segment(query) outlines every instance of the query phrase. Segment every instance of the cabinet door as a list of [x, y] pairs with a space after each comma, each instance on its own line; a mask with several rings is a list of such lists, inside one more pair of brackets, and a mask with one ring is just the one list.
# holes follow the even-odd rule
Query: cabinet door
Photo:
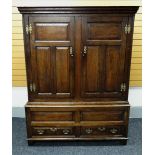
[[73, 35], [74, 27], [74, 18], [70, 17], [63, 17], [59, 16], [55, 17], [48, 15], [44, 16], [43, 14], [39, 16], [35, 16], [29, 17], [29, 25], [32, 29], [30, 36], [31, 55], [31, 59], [32, 79], [30, 87], [31, 87], [31, 94], [35, 99], [40, 98], [38, 99], [45, 98], [43, 99], [58, 98], [68, 98], [74, 96], [74, 39]]
[[83, 51], [81, 57], [82, 57], [81, 62], [82, 63], [81, 74], [82, 81], [81, 86], [81, 96], [84, 97], [109, 98], [121, 98], [124, 94], [122, 91], [121, 87], [125, 82], [125, 64], [126, 42], [126, 35], [124, 31], [124, 28], [128, 21], [128, 17], [114, 16], [101, 16], [103, 17], [97, 16], [99, 17], [83, 17], [82, 22], [82, 31]]

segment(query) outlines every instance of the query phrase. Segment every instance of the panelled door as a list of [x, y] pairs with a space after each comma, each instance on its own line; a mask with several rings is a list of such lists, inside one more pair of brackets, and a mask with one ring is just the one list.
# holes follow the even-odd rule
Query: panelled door
[[126, 41], [126, 31], [124, 31], [127, 23], [128, 23], [128, 17], [116, 16], [109, 16], [99, 16], [95, 17], [91, 16], [85, 17], [82, 18], [82, 48], [81, 57], [82, 57], [81, 61], [82, 65], [81, 70], [81, 76], [82, 80], [81, 87], [81, 97], [93, 97], [100, 98], [104, 97], [115, 98], [120, 98], [123, 96], [125, 89], [125, 63]]
[[37, 98], [65, 98], [74, 97], [74, 33], [74, 17], [51, 16], [45, 15], [40, 15], [38, 16], [29, 16], [29, 22], [28, 31], [30, 36], [31, 58], [32, 79], [29, 88], [30, 86], [31, 95]]

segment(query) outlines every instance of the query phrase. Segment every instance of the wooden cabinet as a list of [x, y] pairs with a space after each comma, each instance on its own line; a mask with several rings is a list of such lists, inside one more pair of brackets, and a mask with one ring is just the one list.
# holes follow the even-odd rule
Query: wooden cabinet
[[25, 107], [26, 111], [27, 132], [29, 145], [32, 141], [44, 140], [119, 140], [126, 143], [127, 138], [129, 111], [128, 95], [132, 40], [134, 20], [134, 15], [139, 7], [19, 7], [19, 11], [23, 14], [23, 25], [25, 49], [25, 54], [27, 75], [28, 97], [28, 102]]

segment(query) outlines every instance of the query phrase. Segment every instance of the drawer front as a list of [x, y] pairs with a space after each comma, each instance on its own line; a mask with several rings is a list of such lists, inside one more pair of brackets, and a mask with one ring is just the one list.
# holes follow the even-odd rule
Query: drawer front
[[92, 135], [97, 136], [103, 136], [101, 135], [105, 136], [107, 135], [108, 136], [123, 136], [125, 132], [125, 126], [84, 126], [86, 127], [81, 127], [81, 135], [84, 136], [94, 136]]
[[63, 111], [65, 112], [60, 111], [54, 112], [56, 111], [45, 111], [47, 112], [41, 111], [32, 111], [31, 113], [31, 117], [32, 121], [74, 121], [74, 114], [73, 112]]
[[88, 110], [86, 108], [86, 110], [81, 112], [81, 121], [123, 121], [127, 118], [125, 118], [125, 114], [129, 112], [128, 111], [126, 108], [120, 108], [122, 109], [116, 108], [102, 108], [104, 109], [100, 108], [95, 110], [93, 108]]
[[34, 136], [71, 136], [75, 135], [75, 127], [59, 127], [53, 126], [55, 127], [34, 127], [32, 128], [32, 132]]

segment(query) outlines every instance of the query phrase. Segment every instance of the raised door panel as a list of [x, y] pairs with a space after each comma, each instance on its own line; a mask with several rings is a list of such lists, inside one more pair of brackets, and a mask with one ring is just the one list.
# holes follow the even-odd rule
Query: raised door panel
[[37, 76], [36, 79], [37, 77], [37, 88], [40, 94], [41, 93], [51, 93], [52, 87], [52, 76], [53, 76], [51, 71], [52, 69], [51, 63], [51, 59], [52, 55], [51, 56], [51, 51], [50, 47], [36, 47], [35, 59], [36, 61], [35, 72]]
[[32, 28], [32, 32], [31, 39], [35, 41], [35, 43], [43, 43], [50, 44], [48, 43], [55, 44], [65, 44], [67, 45], [74, 44], [74, 38], [73, 34], [74, 30], [74, 17], [65, 17], [59, 16], [41, 15], [39, 16], [35, 16], [29, 17], [29, 23], [31, 24]]
[[68, 31], [68, 25], [69, 27], [68, 23], [45, 23], [47, 24], [41, 23], [37, 23], [36, 26], [36, 40], [38, 40], [42, 41], [40, 40], [53, 41], [51, 40], [56, 41], [65, 41], [69, 39], [68, 36], [69, 38], [68, 34], [69, 36]]
[[52, 17], [41, 16], [43, 17], [37, 16], [29, 16], [29, 26], [31, 23], [32, 31], [30, 35], [31, 57], [31, 61], [32, 77], [31, 82], [33, 88], [31, 92], [32, 98], [37, 99], [46, 99], [48, 100], [54, 98], [72, 98], [74, 95], [74, 39], [73, 35], [74, 25], [74, 18], [70, 17]]
[[88, 39], [93, 40], [110, 40], [121, 39], [121, 25], [118, 23], [88, 23]]
[[128, 21], [128, 17], [118, 16], [105, 17], [101, 16], [102, 17], [83, 17], [82, 22], [82, 31], [83, 51], [81, 55], [82, 59], [81, 60], [81, 80], [82, 78], [81, 87], [81, 97], [92, 98], [92, 97], [99, 98], [120, 98], [124, 96], [124, 92], [121, 92], [121, 84], [125, 82], [125, 64], [126, 42], [126, 35], [123, 30]]
[[89, 46], [87, 50], [87, 56], [84, 62], [86, 64], [83, 64], [84, 75], [85, 81], [85, 88], [88, 93], [91, 92], [89, 93], [93, 92], [97, 92], [99, 88], [99, 58], [100, 60], [99, 55], [99, 46]]
[[105, 53], [105, 74], [104, 72], [105, 80], [104, 87], [107, 92], [119, 92], [120, 90], [121, 83], [125, 82], [124, 81], [124, 63], [125, 56], [122, 52], [121, 50], [121, 46], [119, 45], [115, 45], [113, 46], [107, 46]]
[[72, 85], [73, 78], [72, 80], [73, 77], [69, 75], [74, 73], [71, 73], [72, 69], [71, 71], [72, 63], [70, 61], [69, 48], [67, 47], [56, 47], [56, 64], [55, 68], [56, 76], [56, 92], [59, 93], [68, 93], [70, 90], [70, 80]]

